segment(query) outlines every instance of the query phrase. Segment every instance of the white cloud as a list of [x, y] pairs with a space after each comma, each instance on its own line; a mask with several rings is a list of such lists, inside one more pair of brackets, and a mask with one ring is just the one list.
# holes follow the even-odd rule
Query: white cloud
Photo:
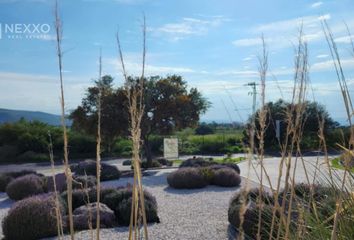
[[236, 40], [231, 43], [238, 47], [242, 47], [261, 46], [262, 42], [261, 37], [260, 39], [261, 34], [264, 34], [266, 43], [273, 48], [280, 48], [289, 47], [294, 44], [298, 41], [298, 31], [302, 25], [304, 34], [303, 37], [307, 42], [312, 42], [317, 41], [323, 38], [323, 34], [321, 26], [321, 20], [328, 20], [332, 17], [329, 13], [321, 16], [306, 16], [299, 18], [290, 19], [263, 24], [254, 27], [249, 30], [251, 35], [257, 35], [257, 37], [250, 37]]
[[311, 6], [311, 8], [319, 8], [322, 4], [323, 6], [323, 2], [321, 1], [320, 1], [313, 3]]
[[316, 58], [323, 59], [323, 58], [327, 58], [330, 56], [327, 54], [319, 54], [321, 55], [317, 55]]
[[257, 71], [247, 70], [223, 70], [213, 73], [216, 75], [221, 75], [231, 76], [235, 78], [246, 78], [248, 79], [253, 78], [258, 76], [258, 72]]
[[305, 30], [309, 25], [312, 29], [315, 25], [320, 27], [320, 22], [323, 20], [327, 20], [331, 19], [331, 15], [329, 14], [325, 14], [321, 16], [307, 16], [291, 19], [273, 22], [265, 24], [260, 25], [252, 30], [254, 31], [253, 32], [258, 34], [263, 33], [268, 34], [266, 33], [273, 32], [293, 32], [295, 28], [296, 29], [300, 29], [299, 28], [302, 24]]
[[[312, 71], [326, 71], [330, 70], [333, 71], [334, 69], [333, 61], [332, 60], [328, 60], [328, 61], [319, 62], [312, 65], [310, 69]], [[350, 58], [346, 58], [348, 59], [341, 59], [341, 64], [344, 70], [345, 69], [354, 69], [354, 59]]]
[[195, 18], [184, 18], [180, 21], [175, 23], [167, 23], [160, 27], [154, 28], [150, 28], [149, 30], [157, 34], [161, 34], [166, 35], [170, 40], [177, 41], [185, 38], [191, 36], [198, 36], [207, 34], [211, 28], [217, 27], [223, 23], [231, 20], [221, 16], [214, 16], [210, 17], [201, 19]]
[[253, 57], [246, 57], [241, 60], [243, 61], [249, 61], [253, 59]]
[[[159, 66], [155, 65], [147, 64], [145, 66], [146, 75], [150, 75], [151, 76], [156, 75], [177, 74], [191, 73], [195, 73], [196, 71], [190, 68], [186, 67]], [[126, 56], [128, 57], [125, 57], [125, 67], [128, 74], [128, 75], [132, 75], [139, 76], [141, 73], [142, 65], [130, 56]], [[110, 58], [106, 59], [103, 59], [103, 62], [105, 62], [110, 65], [114, 67], [116, 71], [122, 71], [121, 65], [118, 59]], [[204, 73], [202, 72], [198, 72], [202, 74]]]
[[352, 36], [342, 36], [344, 37], [339, 37], [334, 39], [335, 42], [340, 43], [345, 43], [347, 44], [352, 42], [350, 41], [354, 41], [354, 37]]
[[[262, 44], [262, 41], [260, 37], [258, 38], [249, 38], [239, 39], [232, 42], [233, 45], [240, 47], [246, 47], [253, 46], [257, 46]], [[271, 40], [268, 38], [264, 40], [268, 43]]]

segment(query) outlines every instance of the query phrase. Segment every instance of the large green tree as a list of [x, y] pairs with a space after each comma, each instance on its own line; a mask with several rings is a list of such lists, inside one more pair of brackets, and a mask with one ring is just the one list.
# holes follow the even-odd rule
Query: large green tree
[[[312, 102], [306, 101], [302, 118], [304, 122], [302, 129], [303, 134], [302, 139], [302, 144], [304, 148], [318, 148], [318, 137], [319, 125], [322, 120], [324, 121], [324, 135], [327, 136], [331, 133], [331, 131], [340, 125], [332, 119], [324, 106], [316, 102]], [[280, 146], [278, 140], [276, 137], [276, 121], [280, 120], [280, 143], [284, 143], [287, 136], [287, 127], [289, 119], [288, 118], [291, 109], [296, 109], [296, 107], [291, 104], [281, 99], [275, 102], [270, 102], [266, 104], [265, 108], [267, 112], [266, 119], [266, 126], [264, 140], [264, 147], [268, 149], [276, 149]], [[256, 132], [260, 131], [259, 118], [260, 110], [258, 110], [255, 115], [255, 120]], [[253, 117], [250, 117], [246, 128], [250, 128]], [[249, 138], [248, 132], [244, 131], [245, 140], [247, 141]], [[257, 137], [255, 137], [255, 144], [259, 143]]]
[[111, 153], [113, 145], [117, 137], [121, 135], [126, 135], [128, 132], [128, 124], [127, 101], [126, 97], [122, 88], [115, 89], [113, 86], [113, 78], [107, 74], [99, 81], [95, 81], [95, 86], [87, 88], [86, 94], [82, 101], [81, 105], [71, 112], [70, 117], [73, 121], [72, 124], [72, 128], [77, 131], [83, 132], [87, 134], [94, 135], [97, 133], [97, 121], [98, 117], [97, 112], [97, 105], [99, 94], [99, 88], [101, 88], [101, 134], [105, 148], [108, 153]]
[[[168, 135], [175, 131], [188, 127], [195, 127], [198, 123], [201, 115], [206, 111], [210, 104], [195, 87], [188, 89], [187, 83], [183, 80], [181, 76], [174, 75], [165, 77], [154, 76], [146, 79], [144, 89], [144, 113], [141, 126], [144, 151], [149, 165], [152, 159], [149, 137], [152, 134]], [[83, 131], [90, 134], [94, 134], [97, 120], [97, 110], [96, 106], [99, 87], [104, 89], [102, 96], [102, 136], [109, 145], [113, 143], [116, 137], [128, 134], [128, 128], [129, 116], [127, 106], [127, 100], [124, 87], [115, 89], [112, 86], [113, 79], [109, 75], [102, 78], [106, 81], [100, 83], [96, 82], [94, 87], [87, 88], [87, 93], [80, 106], [72, 112], [71, 117], [75, 129]], [[130, 87], [134, 87], [137, 80], [137, 78], [130, 77]]]

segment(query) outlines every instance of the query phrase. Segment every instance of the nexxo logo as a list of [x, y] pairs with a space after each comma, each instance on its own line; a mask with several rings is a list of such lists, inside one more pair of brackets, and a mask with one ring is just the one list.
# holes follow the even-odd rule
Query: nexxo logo
[[51, 28], [49, 24], [25, 24], [21, 23], [9, 24], [4, 24], [0, 23], [0, 39], [5, 39], [3, 38], [12, 39], [39, 39], [43, 38], [44, 39], [49, 37], [49, 33], [51, 29]]

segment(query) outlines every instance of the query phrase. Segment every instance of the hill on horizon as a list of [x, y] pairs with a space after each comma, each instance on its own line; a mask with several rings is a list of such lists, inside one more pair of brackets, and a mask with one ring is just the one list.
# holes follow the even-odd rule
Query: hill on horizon
[[[17, 110], [15, 110], [0, 108], [0, 124], [7, 123], [15, 122], [18, 121], [22, 118], [26, 119], [28, 121], [33, 121], [35, 120], [43, 122], [49, 124], [49, 125], [58, 126], [61, 124], [61, 117], [58, 115], [43, 112], [37, 111]], [[71, 122], [71, 121], [67, 122], [70, 126]]]

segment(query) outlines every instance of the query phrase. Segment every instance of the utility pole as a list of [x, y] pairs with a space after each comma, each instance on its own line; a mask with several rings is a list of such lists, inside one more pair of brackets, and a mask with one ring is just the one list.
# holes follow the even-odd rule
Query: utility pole
[[251, 82], [245, 85], [248, 86], [252, 87], [252, 92], [249, 92], [250, 95], [253, 95], [252, 113], [252, 122], [250, 132], [250, 151], [251, 159], [254, 160], [254, 151], [255, 145], [254, 141], [255, 135], [255, 121], [256, 115], [255, 117], [256, 109], [256, 99], [257, 91], [256, 86], [259, 85], [254, 82]]

